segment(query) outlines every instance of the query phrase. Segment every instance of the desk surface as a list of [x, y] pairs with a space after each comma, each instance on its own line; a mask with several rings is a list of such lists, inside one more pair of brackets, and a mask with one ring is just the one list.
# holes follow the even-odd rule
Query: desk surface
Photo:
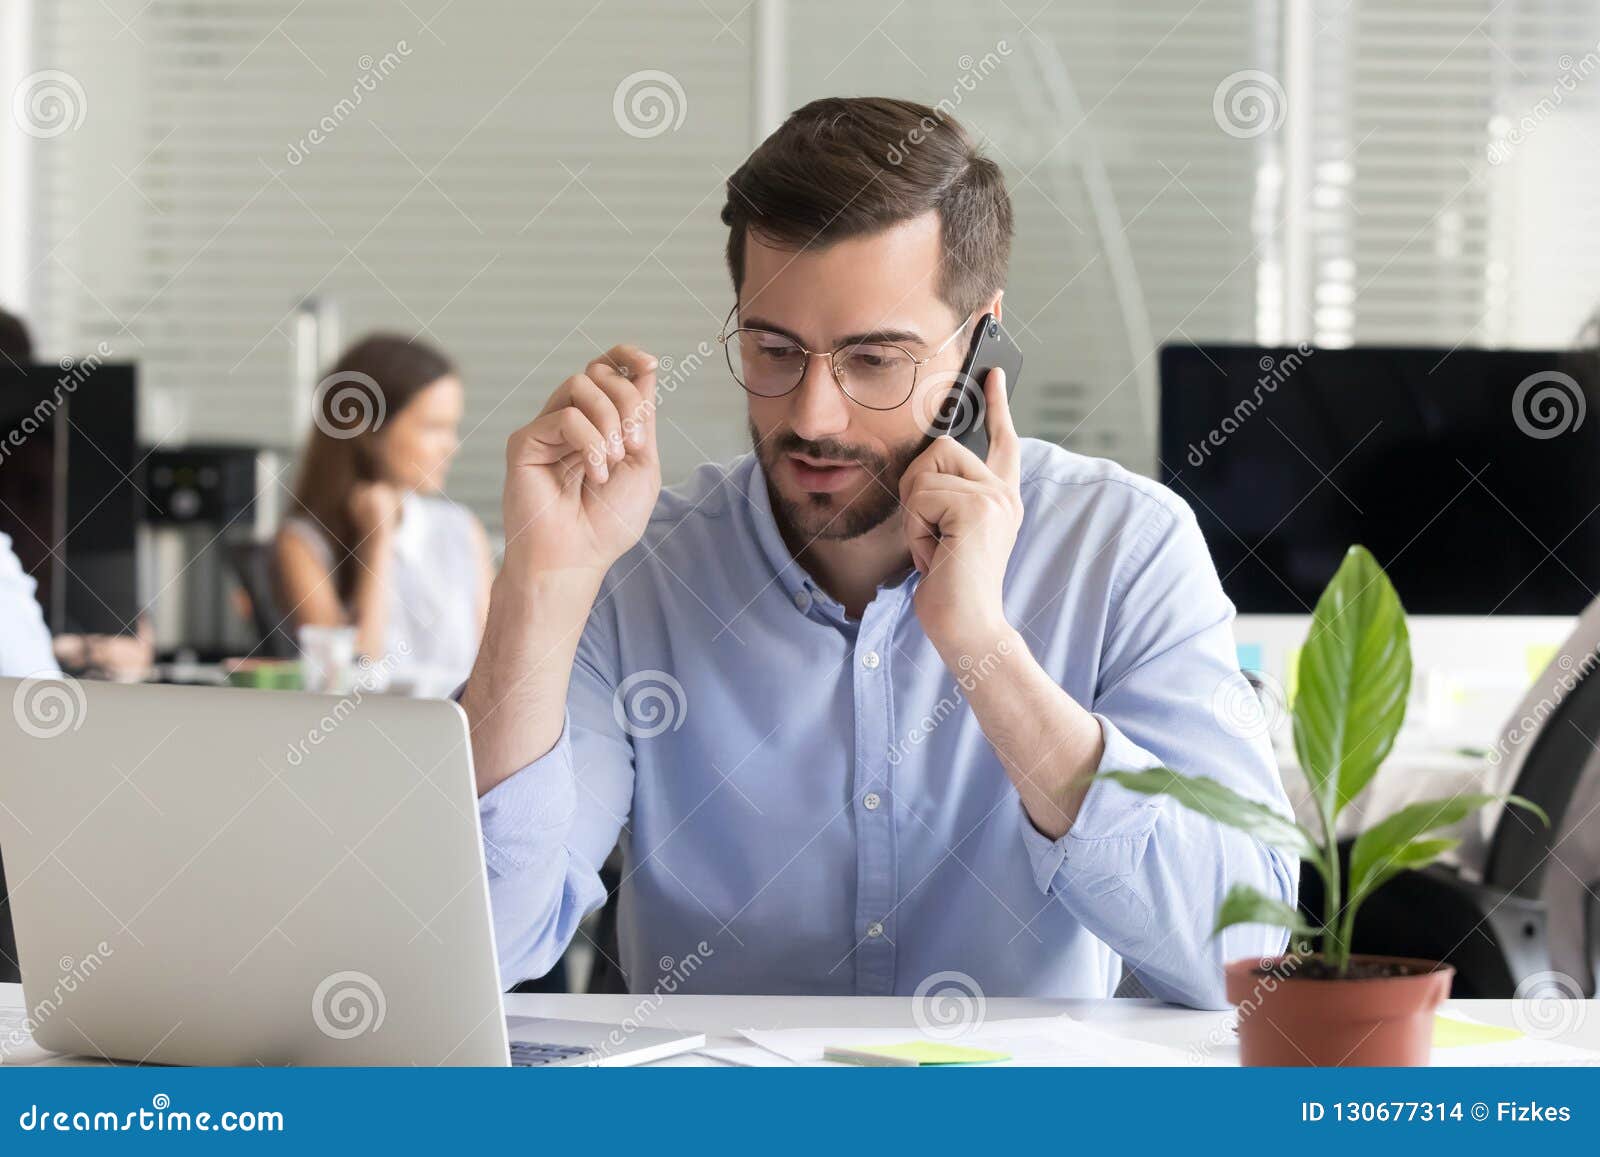
[[[506, 997], [507, 1014], [619, 1023], [629, 1019], [644, 1026], [705, 1032], [710, 1047], [745, 1044], [737, 1030], [838, 1026], [913, 1028], [913, 997], [875, 997], [511, 994]], [[1232, 1011], [1194, 1011], [1147, 1000], [991, 998], [986, 1001], [985, 1021], [1066, 1014], [1111, 1034], [1175, 1048], [1215, 1063], [1237, 1062]], [[1547, 1038], [1600, 1053], [1600, 1010], [1593, 1001], [1572, 1003], [1569, 1014], [1551, 1014], [1552, 1002], [1525, 1013], [1519, 1026], [1513, 1000], [1452, 1000], [1441, 1010], [1508, 1027], [1558, 1026], [1563, 1030]], [[23, 1004], [20, 984], [0, 984], [0, 1010], [20, 1010]], [[720, 1065], [715, 1061], [695, 1054], [658, 1062], [663, 1065]]]

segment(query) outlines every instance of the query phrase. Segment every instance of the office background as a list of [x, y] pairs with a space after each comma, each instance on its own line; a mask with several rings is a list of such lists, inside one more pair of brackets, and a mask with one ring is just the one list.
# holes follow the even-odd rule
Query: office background
[[982, 135], [1010, 179], [1019, 225], [1006, 312], [1029, 363], [1017, 415], [1024, 431], [1155, 473], [1156, 349], [1163, 341], [1565, 346], [1580, 338], [1600, 287], [1600, 230], [1591, 189], [1600, 101], [1600, 9], [1581, 0], [1446, 0], [1398, 5], [1367, 0], [1074, 0], [1054, 3], [729, 0], [549, 0], [533, 5], [463, 0], [171, 3], [166, 0], [7, 1], [1, 35], [5, 89], [32, 132], [4, 135], [0, 300], [30, 319], [44, 361], [106, 346], [141, 366], [141, 437], [147, 446], [246, 439], [292, 452], [307, 425], [319, 317], [346, 338], [378, 325], [425, 334], [460, 359], [468, 387], [466, 441], [449, 489], [496, 530], [503, 440], [574, 366], [618, 339], [636, 340], [676, 364], [661, 421], [668, 477], [745, 448], [741, 401], [711, 343], [731, 302], [718, 217], [724, 177], [787, 110], [819, 94], [883, 92], [945, 105]]
[[[1409, 738], [1380, 786], [1425, 779], [1447, 792], [1482, 776], [1485, 752], [1600, 586], [1600, 548], [1574, 532], [1595, 514], [1600, 402], [1600, 225], [1592, 192], [1600, 162], [1600, 9], [1590, 0], [854, 0], [299, 0], [0, 0], [0, 85], [10, 117], [0, 138], [0, 302], [32, 327], [41, 385], [93, 363], [137, 366], [136, 430], [107, 401], [135, 397], [124, 370], [95, 370], [96, 405], [75, 405], [37, 469], [69, 474], [106, 530], [58, 517], [62, 572], [106, 579], [80, 600], [101, 622], [52, 614], [57, 633], [132, 631], [143, 610], [157, 659], [292, 656], [270, 614], [244, 624], [233, 596], [280, 522], [317, 386], [343, 345], [376, 328], [423, 336], [458, 360], [467, 389], [463, 441], [447, 490], [497, 534], [505, 436], [534, 416], [559, 381], [616, 341], [637, 342], [662, 357], [660, 430], [667, 481], [747, 449], [744, 399], [714, 342], [732, 303], [720, 216], [725, 178], [790, 110], [819, 95], [880, 94], [919, 99], [963, 120], [1005, 170], [1018, 220], [1004, 319], [1027, 357], [1014, 409], [1020, 431], [1163, 478], [1195, 506], [1240, 610], [1240, 662], [1258, 682], [1246, 726], [1271, 730], [1292, 786], [1285, 703], [1308, 607], [1350, 541], [1371, 540], [1382, 514], [1399, 536], [1380, 559], [1403, 580], [1417, 658]], [[1379, 416], [1397, 437], [1420, 415], [1446, 474], [1469, 457], [1477, 489], [1433, 491], [1400, 482], [1367, 438]], [[1559, 373], [1572, 385], [1558, 439], [1512, 416], [1511, 388]], [[1290, 388], [1236, 437], [1207, 443], [1267, 365]], [[1404, 346], [1428, 356], [1363, 362], [1298, 352]], [[1297, 567], [1273, 563], [1251, 596], [1249, 560], [1301, 544]], [[29, 570], [49, 551], [12, 529]], [[219, 482], [197, 500], [183, 486], [209, 469]], [[1600, 870], [1585, 859], [1572, 876], [1586, 891]], [[1187, 380], [1162, 348], [1188, 348]]]

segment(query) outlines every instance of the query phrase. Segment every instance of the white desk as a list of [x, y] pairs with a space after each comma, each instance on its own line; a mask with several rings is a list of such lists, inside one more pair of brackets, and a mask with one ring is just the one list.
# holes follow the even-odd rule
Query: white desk
[[[740, 1028], [770, 1029], [845, 1025], [913, 1029], [913, 998], [671, 995], [658, 998], [637, 995], [511, 994], [506, 999], [508, 1014], [620, 1023], [629, 1018], [646, 1027], [675, 1028], [706, 1033], [710, 1047], [748, 1043], [735, 1035]], [[1068, 1014], [1106, 1032], [1179, 1049], [1185, 1053], [1227, 1063], [1237, 1060], [1237, 1046], [1231, 1030], [1234, 1013], [1186, 1010], [1148, 1000], [990, 998], [986, 1005], [986, 1021]], [[1600, 1052], [1600, 1005], [1590, 1000], [1563, 1019], [1569, 1027], [1554, 1040]], [[1511, 1000], [1450, 1000], [1443, 1011], [1516, 1028]], [[23, 1005], [20, 985], [0, 985], [0, 1009], [17, 1010]], [[663, 1065], [722, 1065], [704, 1056], [686, 1055], [659, 1062]]]

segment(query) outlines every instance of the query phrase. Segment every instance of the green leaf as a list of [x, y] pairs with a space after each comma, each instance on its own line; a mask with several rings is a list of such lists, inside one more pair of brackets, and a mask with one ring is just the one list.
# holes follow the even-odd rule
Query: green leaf
[[[1417, 847], [1412, 841], [1431, 831], [1454, 825], [1487, 805], [1501, 801], [1533, 811], [1549, 827], [1549, 821], [1542, 809], [1520, 796], [1502, 796], [1486, 793], [1463, 793], [1451, 797], [1414, 803], [1400, 809], [1359, 835], [1351, 851], [1350, 864], [1350, 900], [1354, 904], [1403, 868], [1423, 866], [1415, 863], [1403, 863], [1389, 871], [1391, 865], [1397, 863], [1405, 849]], [[1436, 853], [1424, 863], [1438, 858]]]
[[1110, 779], [1131, 790], [1145, 794], [1169, 796], [1182, 805], [1225, 825], [1244, 831], [1269, 844], [1291, 852], [1320, 866], [1323, 861], [1323, 854], [1314, 837], [1291, 819], [1265, 805], [1242, 796], [1213, 779], [1185, 776], [1165, 767], [1139, 771], [1113, 771], [1100, 773], [1096, 778]]
[[1264, 924], [1288, 928], [1293, 934], [1315, 938], [1317, 930], [1308, 925], [1296, 907], [1265, 895], [1248, 885], [1236, 884], [1231, 887], [1220, 906], [1212, 936], [1216, 936], [1228, 927], [1241, 924]]
[[1358, 878], [1353, 875], [1348, 903], [1351, 917], [1349, 922], [1352, 928], [1354, 910], [1373, 892], [1399, 873], [1424, 867], [1459, 845], [1462, 841], [1457, 838], [1435, 838], [1414, 840], [1402, 845], [1376, 864], [1364, 875]]
[[1367, 786], [1389, 752], [1403, 721], [1411, 680], [1411, 657], [1403, 607], [1387, 575], [1365, 548], [1353, 545], [1314, 609], [1310, 636], [1300, 652], [1294, 708], [1294, 742], [1299, 761], [1324, 814], [1332, 819]]

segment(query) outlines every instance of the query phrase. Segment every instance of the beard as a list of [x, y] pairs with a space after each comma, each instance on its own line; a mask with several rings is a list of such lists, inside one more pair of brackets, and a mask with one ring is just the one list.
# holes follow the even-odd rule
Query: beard
[[[787, 428], [763, 440], [752, 422], [748, 425], [753, 447], [763, 469], [774, 516], [783, 535], [788, 541], [845, 540], [859, 537], [880, 526], [899, 510], [898, 486], [905, 471], [931, 441], [923, 436], [884, 455], [833, 439], [806, 440]], [[853, 498], [847, 498], [837, 493], [809, 493], [797, 500], [785, 495], [774, 481], [782, 457], [793, 452], [816, 458], [855, 462], [872, 476]]]

